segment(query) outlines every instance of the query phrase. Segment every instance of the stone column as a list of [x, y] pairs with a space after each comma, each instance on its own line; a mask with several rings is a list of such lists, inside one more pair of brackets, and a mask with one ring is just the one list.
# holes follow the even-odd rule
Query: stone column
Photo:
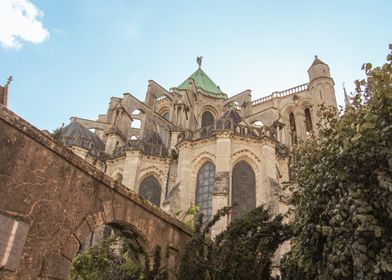
[[123, 178], [122, 183], [124, 185], [130, 189], [136, 192], [138, 192], [138, 186], [136, 186], [137, 182], [137, 176], [139, 172], [140, 164], [139, 151], [126, 151], [126, 157], [124, 165], [125, 166], [123, 174]]
[[[216, 173], [214, 189], [213, 194], [213, 213], [216, 214], [218, 210], [222, 209], [224, 207], [229, 205], [230, 181], [231, 159], [231, 138], [230, 140], [231, 133], [225, 132], [217, 134], [216, 155]], [[218, 234], [227, 227], [228, 223], [228, 218], [226, 217], [218, 221], [212, 229], [211, 232], [212, 238]]]
[[177, 145], [177, 140], [180, 133], [181, 132], [176, 131], [172, 131], [171, 133], [170, 146], [170, 150], [175, 149], [176, 143]]
[[121, 137], [120, 137], [115, 133], [111, 133], [107, 135], [106, 145], [105, 148], [105, 152], [108, 154], [113, 154], [114, 151], [116, 147], [116, 143], [118, 142], [118, 146], [123, 145], [125, 144]]
[[296, 122], [297, 134], [298, 140], [306, 140], [307, 134], [306, 135], [305, 119], [304, 112], [297, 112], [295, 116], [296, 118]]
[[194, 196], [196, 187], [195, 183], [195, 178], [192, 177], [192, 171], [191, 162], [193, 157], [191, 148], [189, 147], [187, 142], [183, 142], [179, 148], [179, 154], [177, 172], [177, 182], [179, 185], [176, 195], [177, 199], [173, 199], [171, 202], [171, 206], [174, 211], [178, 211], [179, 210], [183, 211], [188, 209], [191, 204], [194, 204], [195, 200]]
[[273, 179], [273, 175], [274, 177], [276, 173], [275, 146], [269, 141], [264, 141], [261, 148], [261, 157], [263, 160], [261, 163], [261, 176], [259, 179], [256, 174], [256, 205], [258, 206], [264, 203], [268, 206], [272, 206], [271, 202], [276, 198], [274, 193], [275, 193], [272, 187], [270, 177]]

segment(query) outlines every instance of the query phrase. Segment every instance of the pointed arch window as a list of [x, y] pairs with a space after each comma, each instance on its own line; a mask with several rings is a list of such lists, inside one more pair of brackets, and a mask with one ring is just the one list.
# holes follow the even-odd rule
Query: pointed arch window
[[166, 119], [167, 120], [169, 120], [170, 114], [169, 112], [164, 112], [162, 115], [162, 117]]
[[158, 181], [153, 175], [146, 177], [141, 183], [139, 189], [139, 193], [140, 195], [154, 204], [158, 206], [160, 206], [161, 196], [161, 187]]
[[201, 126], [204, 127], [202, 128], [210, 126], [214, 124], [214, 117], [211, 112], [207, 111], [205, 111], [202, 115], [202, 122]]
[[306, 130], [307, 132], [311, 132], [313, 129], [312, 121], [311, 117], [311, 113], [309, 108], [305, 108], [304, 112], [305, 116], [305, 120]]
[[233, 167], [232, 176], [232, 205], [234, 205], [232, 211], [232, 219], [236, 219], [244, 215], [252, 210], [256, 207], [256, 195], [255, 178], [255, 174], [253, 168], [245, 161], [240, 161]]
[[215, 165], [211, 162], [208, 161], [202, 165], [198, 172], [197, 177], [196, 189], [195, 200], [195, 204], [199, 207], [200, 211], [204, 214], [207, 219], [212, 216], [212, 196], [213, 188], [215, 180]]
[[296, 124], [294, 114], [295, 113], [291, 112], [289, 114], [289, 122], [291, 134], [291, 138], [292, 142], [293, 145], [297, 143], [297, 137]]

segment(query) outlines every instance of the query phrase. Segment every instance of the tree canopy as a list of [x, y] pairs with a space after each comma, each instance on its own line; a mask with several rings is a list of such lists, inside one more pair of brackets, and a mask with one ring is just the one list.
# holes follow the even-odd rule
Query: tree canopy
[[362, 66], [367, 78], [356, 82], [356, 93], [351, 97], [351, 101], [340, 116], [331, 110], [324, 111], [324, 122], [322, 123], [319, 137], [309, 140], [296, 151], [295, 178], [297, 185], [293, 190], [292, 203], [295, 209], [294, 236], [292, 243], [292, 250], [282, 263], [282, 279], [392, 279], [392, 53], [387, 56], [387, 62], [383, 66], [374, 68], [368, 63]]

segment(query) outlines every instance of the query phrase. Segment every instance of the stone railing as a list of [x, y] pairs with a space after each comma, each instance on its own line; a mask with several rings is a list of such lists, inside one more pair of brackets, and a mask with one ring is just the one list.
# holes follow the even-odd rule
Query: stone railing
[[167, 156], [168, 155], [168, 151], [164, 144], [154, 144], [137, 140], [129, 140], [126, 145], [122, 146], [116, 148], [111, 156], [112, 158], [116, 158], [121, 156], [125, 154], [126, 151], [137, 150], [142, 150], [144, 154], [149, 155], [161, 157]]
[[286, 90], [273, 92], [273, 93], [269, 95], [256, 100], [252, 101], [252, 105], [256, 105], [260, 104], [265, 103], [272, 100], [276, 98], [281, 98], [287, 96], [304, 91], [308, 89], [309, 83], [305, 83], [305, 84], [300, 85]]
[[187, 140], [196, 141], [194, 140], [206, 139], [215, 135], [216, 133], [224, 131], [233, 131], [235, 135], [257, 139], [260, 139], [266, 136], [276, 140], [276, 128], [272, 127], [265, 126], [259, 127], [244, 125], [236, 124], [229, 120], [221, 121], [223, 120], [218, 120], [215, 124], [192, 131], [185, 131], [179, 134], [178, 139], [178, 143]]

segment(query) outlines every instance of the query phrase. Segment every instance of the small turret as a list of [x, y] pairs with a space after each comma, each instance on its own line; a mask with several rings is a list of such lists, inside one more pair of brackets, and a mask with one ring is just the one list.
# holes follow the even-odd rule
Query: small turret
[[319, 59], [316, 54], [314, 61], [308, 70], [309, 80], [310, 82], [318, 78], [330, 78], [330, 71], [329, 66]]
[[[324, 106], [337, 108], [334, 86], [334, 82], [330, 75], [330, 70], [328, 65], [315, 56], [315, 58], [312, 64], [308, 69], [309, 79], [309, 88], [313, 102], [314, 109], [323, 103]], [[315, 123], [319, 122], [316, 118]]]

